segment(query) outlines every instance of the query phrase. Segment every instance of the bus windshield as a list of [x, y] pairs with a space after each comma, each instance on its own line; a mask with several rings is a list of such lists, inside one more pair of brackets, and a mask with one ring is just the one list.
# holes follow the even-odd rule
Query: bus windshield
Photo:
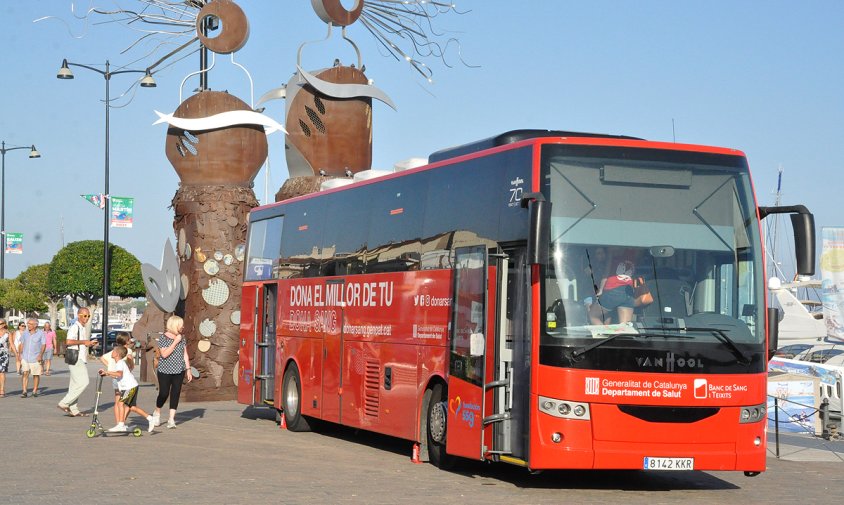
[[543, 193], [552, 203], [549, 265], [544, 268], [541, 362], [552, 365], [640, 371], [648, 355], [629, 350], [668, 352], [689, 356], [698, 371], [746, 372], [751, 360], [757, 369], [764, 353], [763, 275], [758, 221], [746, 161], [740, 156], [668, 150], [553, 145], [543, 147]]

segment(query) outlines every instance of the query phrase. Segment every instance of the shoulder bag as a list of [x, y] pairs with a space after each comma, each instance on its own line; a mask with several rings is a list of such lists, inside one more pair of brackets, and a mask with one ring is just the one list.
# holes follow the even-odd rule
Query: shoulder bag
[[[74, 365], [78, 362], [79, 354], [78, 344], [72, 348], [69, 346], [65, 349], [65, 353], [64, 358], [66, 364], [70, 365]], [[74, 333], [72, 328], [68, 332], [68, 337], [70, 337], [73, 332], [74, 339], [78, 339], [79, 334], [78, 327]]]
[[653, 303], [654, 299], [646, 283], [642, 277], [634, 278], [634, 303], [636, 307], [644, 306]]

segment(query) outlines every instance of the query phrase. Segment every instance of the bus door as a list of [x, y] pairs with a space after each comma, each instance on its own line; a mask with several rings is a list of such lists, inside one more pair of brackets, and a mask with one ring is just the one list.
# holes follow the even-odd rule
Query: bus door
[[238, 402], [245, 404], [273, 404], [273, 397], [275, 369], [276, 315], [277, 285], [273, 284], [255, 286], [248, 286], [243, 289], [241, 301], [240, 356], [240, 371], [238, 381]]
[[[320, 321], [322, 326], [323, 338], [322, 394], [322, 405], [321, 418], [327, 421], [340, 423], [341, 419], [343, 376], [343, 364], [344, 342], [342, 330], [344, 317], [342, 304], [337, 304], [334, 310], [326, 308]], [[340, 300], [344, 287], [344, 279], [332, 279], [327, 281], [325, 286], [326, 300]]]
[[259, 333], [260, 337], [255, 344], [255, 379], [256, 397], [254, 403], [261, 403], [269, 405], [273, 405], [275, 378], [276, 336], [277, 284], [267, 284], [262, 286], [261, 307], [257, 307], [256, 314], [259, 315], [256, 326], [260, 329]]
[[448, 454], [479, 460], [483, 459], [484, 447], [484, 419], [486, 410], [484, 390], [487, 337], [487, 271], [488, 261], [486, 246], [459, 247], [455, 251], [452, 327], [450, 334], [450, 356], [449, 365], [446, 446]]
[[493, 392], [491, 413], [484, 418], [484, 424], [493, 426], [493, 432], [487, 444], [489, 448], [488, 453], [495, 459], [521, 465], [527, 460], [531, 348], [529, 331], [530, 323], [530, 266], [526, 262], [525, 248], [506, 249], [502, 255], [490, 255], [497, 269], [494, 303], [490, 303], [490, 310], [495, 309], [495, 331], [494, 360], [488, 360], [487, 366], [494, 369], [494, 374], [489, 375], [490, 380], [485, 385], [485, 390]]
[[239, 352], [238, 395], [238, 402], [242, 404], [251, 405], [255, 403], [255, 345], [257, 334], [259, 315], [261, 311], [262, 298], [258, 295], [261, 290], [261, 286], [249, 285], [242, 289], [241, 304], [240, 343]]

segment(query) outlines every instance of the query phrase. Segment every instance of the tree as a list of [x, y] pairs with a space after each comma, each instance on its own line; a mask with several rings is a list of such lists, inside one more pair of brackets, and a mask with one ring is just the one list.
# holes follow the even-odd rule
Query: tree
[[[55, 328], [58, 314], [58, 306], [64, 297], [64, 295], [56, 293], [50, 292], [48, 288], [48, 279], [50, 264], [40, 264], [29, 267], [25, 270], [15, 279], [17, 286], [22, 292], [26, 293], [29, 299], [35, 300], [39, 300], [42, 307], [46, 304], [49, 314], [51, 326]], [[33, 308], [39, 311], [44, 309]], [[21, 301], [27, 301], [26, 297]]]
[[27, 286], [23, 285], [18, 277], [8, 284], [2, 298], [4, 307], [8, 308], [12, 308], [23, 312], [27, 315], [31, 315], [36, 312], [44, 311], [47, 308], [45, 304], [46, 299], [44, 294], [31, 290], [31, 286]]
[[[59, 251], [52, 260], [47, 278], [47, 291], [57, 296], [71, 295], [78, 306], [93, 306], [103, 296], [103, 241], [88, 240], [70, 243]], [[110, 243], [109, 249], [110, 265], [110, 275], [109, 294], [124, 297], [139, 297], [145, 295], [139, 260], [123, 248]]]

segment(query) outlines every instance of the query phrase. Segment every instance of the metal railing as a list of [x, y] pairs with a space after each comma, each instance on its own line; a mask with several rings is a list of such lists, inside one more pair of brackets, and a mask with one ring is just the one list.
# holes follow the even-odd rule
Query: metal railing
[[[811, 440], [819, 441], [819, 447], [805, 447], [829, 451], [844, 462], [844, 445], [833, 443], [842, 440], [840, 421], [840, 412], [837, 423], [830, 412], [828, 399], [824, 398], [819, 407], [804, 404], [772, 395], [768, 395], [773, 401], [773, 412], [768, 411], [768, 422], [773, 421], [775, 439], [774, 454], [779, 459], [781, 455], [780, 428], [783, 425], [797, 426], [799, 429], [787, 431], [789, 435], [809, 435]], [[798, 414], [790, 413], [784, 408], [783, 404], [789, 404], [800, 408]], [[820, 435], [816, 427], [814, 418], [817, 414], [820, 425]], [[780, 415], [785, 413], [784, 420]]]

